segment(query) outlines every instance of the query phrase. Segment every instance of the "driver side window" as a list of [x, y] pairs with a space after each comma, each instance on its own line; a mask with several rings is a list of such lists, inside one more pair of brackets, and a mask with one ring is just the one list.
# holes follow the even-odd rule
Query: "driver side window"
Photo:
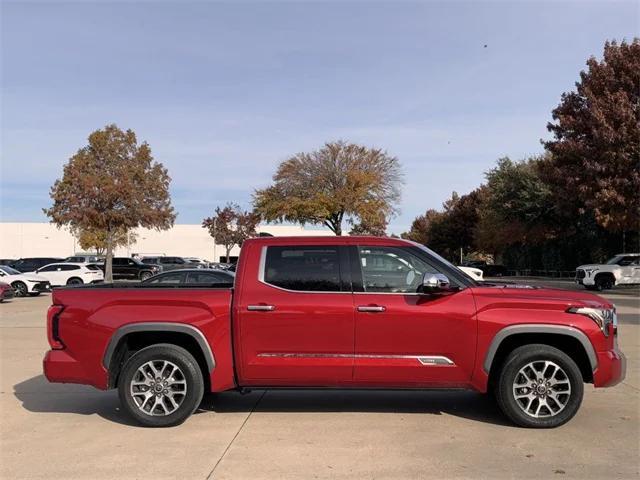
[[358, 247], [360, 267], [362, 272], [364, 291], [375, 293], [418, 293], [424, 273], [439, 273], [436, 269], [406, 249], [395, 247]]

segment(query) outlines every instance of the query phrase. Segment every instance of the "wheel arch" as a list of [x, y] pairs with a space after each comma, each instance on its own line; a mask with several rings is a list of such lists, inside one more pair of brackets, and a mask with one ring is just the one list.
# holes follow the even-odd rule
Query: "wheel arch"
[[199, 365], [206, 383], [209, 383], [210, 376], [215, 368], [215, 358], [208, 342], [202, 332], [194, 326], [169, 322], [144, 322], [125, 325], [117, 329], [109, 341], [104, 353], [102, 363], [108, 374], [108, 388], [114, 388], [117, 384], [118, 378], [123, 365], [134, 352], [151, 345], [159, 343], [169, 343], [183, 347], [193, 355]]
[[582, 373], [585, 382], [593, 382], [593, 373], [598, 365], [596, 352], [587, 335], [574, 327], [558, 325], [545, 325], [527, 324], [508, 326], [497, 332], [488, 348], [482, 367], [484, 371], [492, 381], [502, 362], [511, 351], [520, 346], [533, 343], [541, 343], [555, 347], [567, 354], [576, 362]]

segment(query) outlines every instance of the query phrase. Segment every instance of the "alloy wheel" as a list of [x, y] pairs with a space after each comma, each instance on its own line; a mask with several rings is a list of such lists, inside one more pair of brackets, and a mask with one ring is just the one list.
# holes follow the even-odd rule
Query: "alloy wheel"
[[17, 297], [23, 297], [27, 296], [28, 292], [27, 286], [23, 283], [21, 282], [17, 282], [11, 286], [14, 288], [16, 298]]
[[165, 360], [151, 360], [138, 368], [130, 384], [130, 393], [138, 409], [147, 415], [154, 416], [166, 416], [175, 412], [185, 399], [187, 392], [187, 382], [183, 372], [176, 364]]
[[551, 361], [542, 360], [530, 362], [520, 369], [513, 383], [513, 395], [520, 409], [528, 415], [535, 418], [553, 417], [560, 413], [566, 406], [571, 396], [571, 383], [565, 371], [557, 364]]

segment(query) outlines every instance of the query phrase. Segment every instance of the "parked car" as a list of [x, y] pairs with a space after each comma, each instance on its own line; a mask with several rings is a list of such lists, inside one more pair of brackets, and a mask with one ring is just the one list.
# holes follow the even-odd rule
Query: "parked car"
[[49, 281], [43, 276], [33, 273], [23, 273], [4, 265], [0, 265], [0, 281], [8, 283], [12, 286], [16, 297], [33, 296], [37, 296], [41, 293], [51, 291], [51, 286]]
[[504, 266], [502, 265], [488, 264], [476, 267], [483, 271], [483, 277], [500, 277], [509, 275], [509, 270]]
[[6, 300], [10, 299], [14, 297], [14, 293], [13, 288], [9, 284], [2, 282], [0, 282], [0, 303], [1, 303]]
[[483, 272], [481, 269], [467, 266], [458, 266], [458, 268], [468, 275], [473, 279], [477, 281], [483, 281]]
[[74, 285], [78, 285], [103, 282], [104, 278], [103, 271], [97, 265], [85, 264], [76, 264], [64, 262], [47, 265], [37, 270], [36, 273], [50, 282], [51, 286]]
[[45, 257], [33, 257], [31, 258], [23, 258], [18, 260], [9, 266], [21, 272], [33, 272], [44, 266], [49, 264], [63, 261], [63, 258]]
[[[158, 265], [146, 264], [136, 258], [122, 257], [114, 257], [112, 264], [112, 271], [114, 279], [127, 279], [144, 280], [160, 272], [162, 270]], [[101, 268], [104, 269], [104, 263]]]
[[197, 268], [211, 268], [210, 266], [210, 262], [207, 261], [196, 257], [183, 257], [189, 267], [195, 266]]
[[158, 274], [143, 281], [143, 284], [168, 286], [172, 286], [188, 284], [193, 285], [212, 285], [221, 284], [232, 285], [236, 276], [231, 272], [209, 269], [203, 269], [197, 268], [195, 269], [188, 269], [174, 270]]
[[210, 263], [209, 268], [211, 268], [219, 270], [229, 270], [233, 271], [234, 267], [234, 264], [230, 263], [217, 262], [214, 262]]
[[64, 260], [65, 262], [74, 263], [83, 263], [98, 264], [104, 262], [104, 256], [94, 255], [76, 255], [69, 257]]
[[4, 265], [9, 266], [17, 262], [17, 259], [0, 259], [0, 265]]
[[591, 264], [579, 266], [576, 270], [576, 282], [588, 289], [600, 291], [610, 289], [617, 285], [636, 285], [640, 284], [640, 254], [636, 253], [629, 254], [620, 254], [616, 255], [603, 264]]
[[118, 388], [123, 410], [140, 424], [157, 427], [180, 424], [198, 408], [206, 388], [214, 392], [257, 387], [378, 388], [466, 388], [482, 392], [492, 390], [502, 411], [516, 424], [527, 427], [556, 427], [572, 419], [582, 402], [584, 382], [599, 387], [613, 386], [625, 378], [625, 358], [618, 348], [615, 306], [605, 299], [586, 292], [477, 283], [427, 247], [401, 239], [366, 237], [269, 237], [249, 239], [243, 245], [235, 284], [193, 288], [190, 284], [169, 289], [150, 284], [121, 284], [55, 289], [47, 316], [48, 339], [51, 347], [44, 360], [44, 372], [48, 381], [87, 384], [102, 389]]
[[142, 260], [143, 263], [149, 265], [155, 265], [160, 267], [161, 271], [165, 271], [184, 268], [188, 266], [193, 266], [188, 261], [181, 257], [169, 256], [158, 256], [156, 257], [143, 257]]

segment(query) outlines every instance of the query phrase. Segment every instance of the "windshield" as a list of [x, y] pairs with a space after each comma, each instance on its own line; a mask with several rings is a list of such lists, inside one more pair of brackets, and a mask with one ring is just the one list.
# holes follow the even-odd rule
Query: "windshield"
[[469, 275], [461, 271], [458, 267], [454, 265], [443, 257], [427, 247], [423, 245], [412, 242], [419, 248], [438, 260], [453, 270], [456, 271], [462, 272], [467, 279], [471, 280], [473, 284], [477, 284], [476, 280]]
[[625, 257], [622, 255], [618, 255], [613, 257], [606, 262], [607, 265], [616, 265]]
[[22, 273], [10, 267], [6, 266], [0, 266], [0, 269], [6, 273], [10, 275], [19, 275]]

